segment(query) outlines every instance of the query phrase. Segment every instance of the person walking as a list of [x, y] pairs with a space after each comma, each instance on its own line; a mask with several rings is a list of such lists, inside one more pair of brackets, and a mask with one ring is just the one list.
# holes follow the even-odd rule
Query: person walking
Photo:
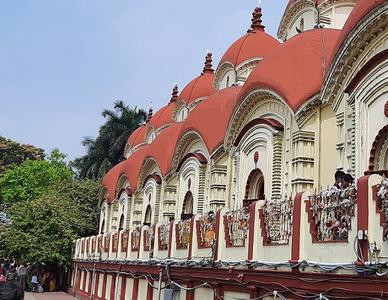
[[32, 288], [32, 292], [38, 292], [38, 288], [39, 284], [38, 276], [36, 275], [38, 275], [36, 271], [33, 271], [31, 280]]
[[22, 288], [23, 292], [26, 288], [28, 273], [27, 268], [22, 262], [17, 270], [17, 273], [20, 285], [20, 287]]

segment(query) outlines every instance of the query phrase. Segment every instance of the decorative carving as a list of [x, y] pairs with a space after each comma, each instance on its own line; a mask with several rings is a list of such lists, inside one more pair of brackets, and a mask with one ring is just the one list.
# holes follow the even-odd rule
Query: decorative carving
[[[361, 69], [364, 64], [368, 62], [368, 59], [364, 59], [371, 53], [367, 53], [367, 47], [377, 40], [376, 37], [382, 33], [387, 26], [388, 20], [380, 18], [381, 10], [375, 9], [362, 19], [343, 42], [340, 48], [338, 49], [337, 54], [331, 65], [329, 72], [322, 88], [322, 98], [324, 103], [333, 103], [333, 107], [335, 110], [338, 108], [341, 97], [337, 95], [342, 92], [344, 88], [341, 83], [346, 83], [346, 81], [341, 79], [348, 77], [350, 72], [356, 69]], [[375, 53], [375, 49], [372, 49], [373, 53]], [[353, 50], [357, 48], [357, 52]]]
[[245, 247], [245, 241], [247, 237], [249, 226], [249, 207], [244, 207], [236, 211], [228, 212], [224, 217], [224, 229], [225, 233], [226, 247]]
[[128, 248], [129, 234], [129, 232], [127, 231], [123, 231], [121, 234], [121, 252], [127, 252]]
[[215, 227], [216, 229], [216, 217], [214, 213], [210, 213], [204, 216], [203, 216], [198, 220], [196, 222], [197, 236], [197, 240], [198, 248], [201, 249], [207, 248], [211, 248], [216, 236]]
[[114, 233], [112, 236], [112, 252], [117, 252], [118, 248], [118, 233]]
[[377, 191], [378, 207], [382, 215], [382, 222], [381, 222], [384, 229], [383, 233], [383, 237], [384, 241], [388, 241], [388, 180], [387, 178], [383, 178], [381, 183], [377, 186]]
[[139, 250], [140, 242], [140, 229], [138, 228], [136, 228], [132, 231], [131, 236], [131, 251], [137, 251]]
[[256, 165], [259, 159], [259, 154], [257, 150], [254, 154], [254, 161], [255, 165]]
[[354, 215], [354, 205], [356, 202], [357, 192], [354, 186], [351, 186], [345, 189], [339, 189], [334, 186], [329, 189], [323, 190], [319, 193], [309, 197], [306, 208], [309, 215], [310, 229], [313, 238], [313, 242], [323, 242], [344, 241], [348, 241], [348, 233], [351, 228], [351, 219]]
[[292, 233], [292, 223], [293, 201], [291, 197], [289, 198], [285, 197], [285, 199], [281, 201], [274, 200], [266, 201], [264, 207], [260, 212], [261, 228], [262, 228], [263, 244], [266, 245], [283, 245], [289, 243], [289, 238]]
[[144, 251], [152, 251], [154, 242], [154, 230], [153, 226], [148, 226], [144, 231], [144, 242], [143, 247]]
[[379, 170], [383, 169], [382, 165], [380, 168], [379, 163], [379, 162], [381, 154], [381, 150], [383, 145], [386, 141], [388, 138], [388, 125], [386, 125], [381, 129], [380, 129], [373, 143], [372, 142], [372, 147], [370, 152], [369, 165], [369, 171]]
[[179, 221], [176, 225], [176, 241], [177, 249], [187, 249], [190, 241], [190, 239], [191, 219], [187, 219], [189, 220]]
[[162, 224], [162, 225], [158, 227], [158, 249], [159, 251], [168, 250], [169, 242], [170, 228], [170, 224]]
[[109, 251], [110, 235], [106, 235], [104, 238], [104, 250], [105, 252], [109, 252]]
[[99, 254], [100, 253], [102, 252], [103, 244], [103, 236], [98, 236], [97, 246], [97, 250]]

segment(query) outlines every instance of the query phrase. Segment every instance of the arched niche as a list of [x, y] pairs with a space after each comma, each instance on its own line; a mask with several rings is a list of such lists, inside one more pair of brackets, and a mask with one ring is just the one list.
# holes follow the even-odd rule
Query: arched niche
[[151, 205], [147, 205], [145, 212], [144, 218], [144, 222], [143, 225], [151, 226], [152, 222], [152, 209]]
[[185, 220], [189, 219], [193, 216], [194, 208], [194, 199], [193, 195], [191, 191], [188, 191], [185, 196], [183, 203], [182, 209], [181, 220]]
[[[112, 226], [114, 230], [118, 230], [129, 229], [130, 225], [132, 212], [133, 208], [132, 189], [126, 176], [126, 175], [122, 174], [119, 179], [116, 188], [116, 193], [117, 197], [115, 201], [113, 202], [112, 207], [112, 217], [116, 220], [114, 225], [112, 221]], [[120, 224], [121, 217], [123, 217], [123, 224]]]
[[261, 201], [265, 197], [269, 199], [274, 198], [279, 198], [281, 193], [282, 175], [282, 136], [283, 126], [278, 122], [272, 119], [255, 119], [248, 123], [237, 136], [234, 142], [234, 152], [233, 154], [235, 162], [234, 176], [235, 186], [234, 190], [236, 201], [233, 206], [238, 208], [242, 204], [247, 204], [250, 200], [254, 201], [260, 199]]
[[110, 207], [107, 202], [107, 201], [104, 200], [101, 204], [100, 209], [100, 214], [99, 229], [99, 233], [101, 234], [108, 233], [110, 228]]
[[145, 226], [146, 225], [150, 225], [158, 222], [159, 218], [160, 198], [160, 185], [162, 181], [160, 176], [157, 173], [151, 174], [146, 178], [143, 189], [143, 213], [142, 213]]
[[207, 159], [203, 153], [199, 152], [190, 152], [183, 156], [176, 169], [177, 174], [178, 198], [178, 216], [182, 216], [184, 213], [184, 202], [187, 195], [192, 194], [192, 214], [201, 213], [203, 212], [204, 205], [205, 173], [206, 173]]
[[[374, 142], [372, 144], [372, 148], [370, 152], [369, 165], [369, 172], [374, 172], [378, 173], [387, 174], [388, 172], [388, 125], [385, 125], [379, 132], [375, 138]], [[387, 114], [388, 116], [388, 111]]]

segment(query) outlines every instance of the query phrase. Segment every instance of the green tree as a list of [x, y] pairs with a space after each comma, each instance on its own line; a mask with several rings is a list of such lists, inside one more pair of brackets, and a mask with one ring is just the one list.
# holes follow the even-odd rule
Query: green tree
[[96, 233], [98, 217], [97, 200], [98, 189], [99, 187], [98, 183], [91, 181], [76, 181], [72, 179], [68, 179], [59, 184], [51, 186], [50, 190], [45, 194], [35, 199], [32, 199], [23, 203], [20, 202], [15, 204], [9, 209], [8, 213], [11, 221], [7, 224], [3, 224], [0, 233], [0, 245], [2, 252], [14, 257], [18, 257], [26, 261], [37, 263], [43, 262], [47, 263], [56, 264], [62, 267], [68, 266], [71, 261], [71, 249], [73, 241], [80, 236], [89, 235]]
[[51, 185], [61, 182], [72, 177], [72, 171], [64, 162], [65, 155], [61, 153], [57, 149], [52, 151], [51, 155], [45, 160], [34, 160], [28, 159], [22, 163], [22, 164], [6, 170], [0, 177], [0, 204], [2, 203], [9, 205], [37, 198], [47, 192]]
[[126, 143], [128, 138], [133, 131], [139, 127], [139, 125], [145, 122], [147, 115], [145, 111], [137, 108], [132, 109], [121, 101], [114, 102], [114, 110], [104, 110], [102, 114], [106, 121], [100, 128], [98, 137], [95, 139], [88, 137], [83, 140], [83, 144], [87, 149], [87, 154], [75, 160], [72, 164], [77, 170], [80, 178], [87, 178], [96, 180], [101, 178], [115, 165], [124, 159], [123, 155]]
[[36, 160], [40, 160], [44, 159], [44, 150], [30, 145], [22, 144], [16, 142], [9, 139], [3, 138], [5, 137], [0, 136], [0, 175], [6, 170], [14, 166], [14, 165], [18, 165], [22, 163], [27, 159]]

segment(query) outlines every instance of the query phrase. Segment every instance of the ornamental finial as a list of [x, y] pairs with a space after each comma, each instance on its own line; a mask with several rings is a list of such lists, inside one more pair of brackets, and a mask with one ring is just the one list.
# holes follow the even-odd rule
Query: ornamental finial
[[205, 64], [202, 74], [207, 73], [212, 73], [215, 71], [212, 68], [212, 54], [211, 52], [207, 52], [205, 59]]
[[263, 24], [262, 26], [262, 21], [261, 16], [262, 18], [262, 12], [261, 7], [256, 7], [254, 10], [253, 14], [252, 12], [252, 20], [251, 18], [252, 23], [251, 28], [253, 31], [258, 30], [264, 31], [265, 26]]
[[150, 122], [151, 119], [153, 115], [153, 110], [151, 106], [149, 109], [149, 110], [147, 118], [146, 123]]
[[170, 103], [176, 102], [178, 98], [178, 87], [176, 83], [173, 89], [172, 94], [170, 101]]

